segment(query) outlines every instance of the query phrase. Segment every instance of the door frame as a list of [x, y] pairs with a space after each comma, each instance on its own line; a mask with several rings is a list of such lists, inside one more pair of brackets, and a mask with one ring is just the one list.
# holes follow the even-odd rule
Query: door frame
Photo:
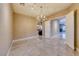
[[76, 51], [77, 45], [77, 10], [75, 10], [74, 13], [74, 51]]

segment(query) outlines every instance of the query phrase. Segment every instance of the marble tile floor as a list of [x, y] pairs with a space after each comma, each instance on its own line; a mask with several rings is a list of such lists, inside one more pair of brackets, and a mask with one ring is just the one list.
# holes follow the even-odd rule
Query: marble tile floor
[[69, 47], [65, 44], [65, 40], [63, 40], [63, 39], [59, 37], [56, 37], [54, 38], [47, 39], [43, 38], [42, 39], [36, 38], [29, 39], [27, 40], [17, 41], [13, 43], [11, 50], [9, 54], [9, 56], [75, 56], [73, 55], [78, 56], [79, 54], [79, 53], [75, 51], [74, 51]]

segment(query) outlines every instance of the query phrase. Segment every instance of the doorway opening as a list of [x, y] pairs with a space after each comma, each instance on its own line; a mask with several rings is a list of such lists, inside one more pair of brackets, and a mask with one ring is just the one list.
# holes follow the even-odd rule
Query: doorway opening
[[63, 17], [58, 20], [59, 26], [59, 32], [60, 36], [64, 39], [66, 39], [66, 17]]

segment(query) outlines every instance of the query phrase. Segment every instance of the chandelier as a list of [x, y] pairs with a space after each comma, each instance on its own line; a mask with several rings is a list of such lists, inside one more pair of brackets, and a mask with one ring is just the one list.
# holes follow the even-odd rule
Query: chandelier
[[46, 21], [47, 21], [47, 20], [46, 16], [42, 15], [38, 15], [40, 16], [37, 16], [38, 23], [42, 23], [41, 24]]

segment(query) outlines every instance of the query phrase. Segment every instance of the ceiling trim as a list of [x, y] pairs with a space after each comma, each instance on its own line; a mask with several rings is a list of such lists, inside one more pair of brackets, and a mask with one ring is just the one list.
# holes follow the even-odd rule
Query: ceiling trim
[[70, 12], [70, 11], [75, 10], [74, 5], [75, 4], [70, 4], [72, 5], [67, 8], [56, 13], [52, 14], [48, 16], [47, 15], [48, 20], [58, 17], [64, 16], [65, 15]]
[[[53, 14], [46, 16], [48, 20], [51, 19], [58, 17], [63, 16], [70, 12], [72, 10], [73, 10], [74, 5], [73, 2], [70, 6], [63, 10], [57, 12]], [[36, 17], [23, 14], [21, 14], [17, 12], [13, 12], [13, 13], [23, 15], [30, 18], [35, 19], [36, 19]]]
[[37, 19], [34, 17], [23, 14], [15, 12], [13, 12], [13, 14], [22, 15], [32, 19]]

